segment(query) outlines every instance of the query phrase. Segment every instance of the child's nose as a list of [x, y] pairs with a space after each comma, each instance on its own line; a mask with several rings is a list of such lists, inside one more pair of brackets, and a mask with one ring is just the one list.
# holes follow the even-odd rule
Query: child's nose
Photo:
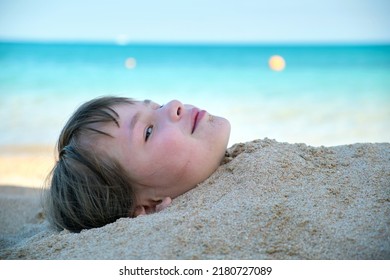
[[172, 121], [176, 121], [180, 120], [183, 114], [184, 107], [182, 103], [180, 101], [176, 100], [172, 100], [166, 105], [169, 116], [169, 117]]

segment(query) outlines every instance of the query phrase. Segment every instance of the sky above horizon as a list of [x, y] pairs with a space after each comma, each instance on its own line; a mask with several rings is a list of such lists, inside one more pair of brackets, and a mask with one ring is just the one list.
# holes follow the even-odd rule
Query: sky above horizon
[[138, 42], [228, 43], [390, 43], [390, 0], [323, 0], [319, 1], [305, 0], [275, 0], [271, 1], [257, 0], [167, 0], [162, 1], [106, 0], [0, 0], [0, 40], [55, 41], [115, 41], [119, 43]]

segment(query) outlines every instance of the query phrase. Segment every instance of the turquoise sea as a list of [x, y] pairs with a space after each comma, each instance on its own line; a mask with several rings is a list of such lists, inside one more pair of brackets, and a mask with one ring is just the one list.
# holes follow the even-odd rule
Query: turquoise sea
[[[110, 44], [11, 43], [2, 42], [0, 46], [0, 146], [54, 144], [63, 125], [74, 109], [84, 101], [103, 95], [122, 95], [139, 99], [151, 99], [162, 104], [174, 99], [203, 108], [213, 114], [224, 116], [233, 124], [230, 144], [266, 137], [289, 143], [301, 142], [316, 146], [323, 145], [327, 146], [363, 142], [390, 142], [390, 45], [373, 46], [291, 45], [146, 45], [139, 44], [121, 45]], [[268, 59], [273, 55], [280, 55], [286, 60], [286, 68], [278, 73], [268, 68]]]

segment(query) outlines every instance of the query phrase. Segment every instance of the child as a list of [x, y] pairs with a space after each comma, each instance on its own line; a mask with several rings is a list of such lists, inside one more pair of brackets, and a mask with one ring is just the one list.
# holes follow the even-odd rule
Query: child
[[51, 173], [50, 187], [47, 197], [47, 211], [51, 222], [58, 228], [77, 232], [83, 229], [99, 227], [113, 222], [122, 217], [130, 217], [157, 212], [167, 207], [172, 199], [188, 191], [207, 178], [218, 168], [225, 154], [230, 134], [230, 124], [226, 119], [214, 116], [191, 105], [185, 105], [175, 100], [161, 106], [149, 100], [140, 101], [119, 97], [101, 97], [83, 104], [71, 117], [61, 132], [57, 146], [58, 152], [58, 160]]

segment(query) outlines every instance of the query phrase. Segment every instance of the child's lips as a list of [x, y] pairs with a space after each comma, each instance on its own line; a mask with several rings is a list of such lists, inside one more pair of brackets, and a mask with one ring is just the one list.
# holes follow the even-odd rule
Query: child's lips
[[191, 133], [192, 135], [198, 126], [203, 117], [205, 116], [207, 112], [204, 110], [200, 110], [197, 108], [193, 108], [191, 113], [191, 117], [192, 129]]

